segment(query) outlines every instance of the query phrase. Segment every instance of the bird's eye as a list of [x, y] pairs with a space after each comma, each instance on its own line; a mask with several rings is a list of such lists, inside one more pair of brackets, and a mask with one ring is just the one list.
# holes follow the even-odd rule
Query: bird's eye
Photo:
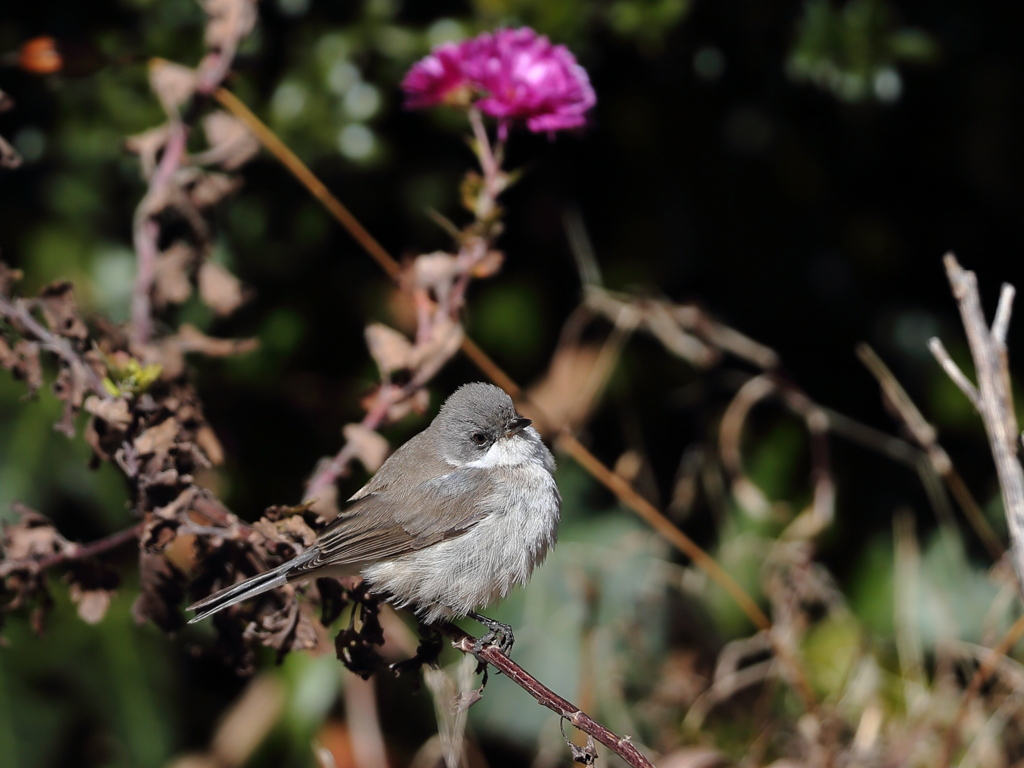
[[487, 442], [487, 438], [485, 434], [481, 432], [476, 432], [471, 435], [472, 440], [476, 445], [481, 446]]

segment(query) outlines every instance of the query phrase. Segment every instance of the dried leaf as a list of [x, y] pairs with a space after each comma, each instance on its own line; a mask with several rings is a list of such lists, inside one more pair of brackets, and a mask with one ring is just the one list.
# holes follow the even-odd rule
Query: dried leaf
[[106, 399], [94, 396], [88, 398], [85, 402], [85, 410], [89, 413], [117, 429], [122, 430], [126, 429], [131, 422], [132, 417], [127, 400], [123, 398], [116, 398]]
[[227, 170], [235, 170], [247, 162], [259, 152], [261, 145], [256, 137], [241, 120], [226, 112], [217, 110], [207, 115], [203, 120], [203, 127], [211, 150], [203, 155], [203, 163], [217, 163]]
[[169, 305], [181, 304], [191, 296], [193, 288], [190, 274], [198, 257], [196, 251], [189, 245], [181, 241], [176, 241], [170, 247], [158, 254], [155, 266], [153, 285], [153, 301], [156, 307], [163, 308]]
[[457, 712], [463, 712], [467, 710], [473, 705], [482, 699], [484, 691], [484, 685], [469, 691], [462, 691], [456, 698], [454, 704], [454, 710]]
[[307, 603], [301, 605], [292, 598], [285, 611], [280, 611], [263, 618], [262, 623], [263, 629], [272, 633], [263, 640], [263, 644], [278, 651], [278, 660], [282, 659], [288, 652], [315, 649], [318, 643], [318, 636], [310, 616], [310, 607]]
[[252, 31], [257, 18], [255, 3], [251, 0], [201, 0], [204, 9], [209, 17], [205, 34], [205, 41], [208, 47], [215, 50], [233, 50], [240, 40]]
[[110, 604], [112, 596], [111, 592], [104, 590], [85, 590], [79, 583], [75, 582], [70, 585], [69, 592], [71, 599], [77, 606], [77, 611], [82, 620], [89, 624], [97, 624], [102, 620]]
[[374, 474], [385, 461], [390, 451], [390, 445], [384, 437], [374, 430], [369, 429], [357, 423], [350, 423], [343, 428], [343, 436], [352, 447], [356, 459], [360, 461], [369, 473]]
[[59, 281], [45, 286], [40, 292], [39, 297], [45, 319], [51, 330], [60, 335], [72, 339], [83, 340], [88, 337], [88, 329], [78, 313], [72, 283]]
[[21, 156], [7, 140], [0, 136], [0, 168], [9, 169], [16, 169], [22, 164], [23, 160]]
[[240, 178], [221, 173], [209, 172], [196, 172], [185, 186], [190, 201], [196, 208], [201, 210], [212, 207], [241, 187], [242, 183]]
[[258, 339], [221, 339], [208, 336], [200, 331], [196, 327], [186, 323], [182, 324], [177, 335], [167, 340], [176, 343], [183, 352], [198, 352], [213, 357], [223, 357], [246, 353], [255, 350], [258, 346]]
[[166, 454], [174, 444], [181, 428], [177, 420], [172, 417], [166, 419], [158, 424], [143, 431], [134, 441], [134, 446], [140, 457], [156, 454]]
[[464, 337], [464, 331], [462, 325], [455, 320], [446, 317], [438, 320], [432, 326], [426, 343], [417, 345], [414, 349], [409, 364], [415, 372], [415, 380], [425, 382], [432, 378], [441, 367], [458, 351]]
[[212, 261], [205, 261], [200, 268], [198, 278], [200, 294], [203, 302], [213, 309], [216, 315], [223, 317], [231, 314], [246, 301], [247, 297], [240, 280], [222, 266]]
[[410, 413], [424, 414], [429, 406], [429, 395], [426, 389], [420, 389], [416, 390], [411, 396], [395, 404], [388, 410], [387, 417], [388, 421], [392, 422], [396, 422], [400, 420]]
[[44, 557], [62, 551], [67, 545], [66, 541], [47, 518], [31, 510], [25, 509], [17, 523], [3, 527], [3, 549], [4, 559], [0, 564]]
[[183, 573], [169, 562], [163, 555], [144, 551], [140, 555], [140, 593], [133, 604], [132, 613], [137, 623], [141, 624], [150, 619], [164, 631], [171, 632], [178, 630], [184, 625], [184, 620], [178, 607], [184, 597], [186, 580]]
[[25, 381], [28, 389], [28, 396], [34, 396], [43, 383], [43, 375], [40, 357], [40, 351], [38, 343], [24, 339], [19, 340], [11, 350], [4, 338], [0, 336], [0, 366], [10, 371], [15, 379]]
[[205, 424], [197, 430], [195, 438], [195, 443], [204, 454], [212, 466], [218, 466], [222, 464], [224, 460], [224, 451], [213, 429], [209, 425]]
[[530, 388], [524, 413], [535, 421], [540, 432], [555, 432], [567, 428], [571, 429], [585, 422], [593, 406], [593, 402], [581, 402], [581, 395], [585, 393], [600, 355], [600, 348], [595, 345], [562, 345], [555, 354], [544, 377]]
[[186, 103], [192, 96], [195, 90], [197, 82], [196, 70], [174, 63], [161, 60], [151, 63], [149, 70], [149, 77], [150, 85], [167, 114], [173, 118], [177, 116], [180, 107]]
[[440, 633], [432, 630], [428, 627], [423, 626], [419, 627], [420, 639], [414, 656], [401, 661], [392, 663], [389, 667], [396, 677], [403, 675], [411, 675], [415, 678], [419, 676], [424, 667], [436, 667], [441, 653], [445, 645], [444, 639]]
[[491, 250], [486, 253], [484, 257], [474, 265], [471, 271], [472, 276], [476, 278], [486, 278], [492, 276], [498, 272], [504, 263], [505, 257], [503, 252], [496, 250]]
[[75, 419], [83, 404], [86, 392], [86, 387], [84, 379], [84, 372], [80, 364], [74, 363], [62, 368], [52, 386], [55, 396], [64, 403], [62, 418], [54, 425], [55, 429], [69, 437], [73, 437], [75, 433]]
[[[350, 671], [368, 680], [383, 663], [383, 659], [376, 648], [384, 644], [383, 630], [379, 620], [379, 602], [369, 598], [364, 584], [351, 594], [353, 599], [359, 603], [358, 611], [354, 610], [350, 625], [336, 635], [335, 644], [337, 657]], [[359, 621], [357, 626], [357, 612]]]
[[452, 285], [459, 273], [457, 257], [449, 253], [439, 251], [433, 253], [420, 255], [414, 261], [412, 267], [412, 276], [414, 287], [427, 291], [431, 291], [439, 302], [443, 303], [446, 299]]
[[339, 617], [349, 602], [345, 591], [337, 579], [326, 577], [316, 579], [316, 586], [319, 594], [322, 614], [320, 620], [323, 626], [328, 627]]
[[313, 544], [317, 536], [316, 532], [308, 525], [301, 515], [291, 515], [283, 521], [283, 530], [304, 547], [307, 548]]
[[592, 735], [587, 734], [585, 746], [581, 747], [574, 743], [566, 734], [564, 726], [567, 718], [563, 717], [560, 720], [560, 728], [563, 739], [569, 748], [573, 761], [582, 765], [591, 766], [595, 764], [598, 756], [594, 739]]
[[387, 376], [396, 371], [410, 367], [413, 351], [413, 346], [405, 336], [391, 328], [381, 323], [371, 323], [365, 330], [366, 341], [371, 355], [374, 359], [382, 375]]
[[0, 113], [5, 112], [13, 108], [15, 103], [13, 99], [4, 91], [0, 90]]
[[139, 155], [142, 174], [144, 180], [150, 178], [156, 167], [159, 154], [167, 142], [170, 130], [170, 124], [164, 124], [141, 133], [128, 137], [125, 143], [125, 148], [132, 153]]
[[258, 339], [219, 339], [207, 336], [190, 324], [182, 323], [176, 335], [163, 338], [149, 346], [152, 361], [161, 366], [161, 377], [163, 381], [173, 381], [179, 378], [185, 371], [184, 354], [196, 352], [214, 357], [222, 357], [250, 352], [258, 347]]

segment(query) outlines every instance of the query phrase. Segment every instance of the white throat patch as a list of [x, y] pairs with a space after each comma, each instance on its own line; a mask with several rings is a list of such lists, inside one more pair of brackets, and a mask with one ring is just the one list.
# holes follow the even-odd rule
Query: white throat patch
[[470, 468], [487, 468], [513, 466], [521, 465], [531, 460], [534, 454], [534, 450], [529, 438], [514, 436], [507, 438], [500, 438], [493, 444], [483, 456], [463, 466]]

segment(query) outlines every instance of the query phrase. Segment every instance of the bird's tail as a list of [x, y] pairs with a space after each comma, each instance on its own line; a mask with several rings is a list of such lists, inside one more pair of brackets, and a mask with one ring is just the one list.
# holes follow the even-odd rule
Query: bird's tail
[[291, 571], [315, 557], [318, 551], [314, 548], [299, 555], [274, 569], [254, 576], [246, 580], [219, 591], [189, 606], [188, 610], [198, 611], [189, 623], [195, 623], [228, 607], [278, 587], [285, 585], [289, 580], [288, 576]]

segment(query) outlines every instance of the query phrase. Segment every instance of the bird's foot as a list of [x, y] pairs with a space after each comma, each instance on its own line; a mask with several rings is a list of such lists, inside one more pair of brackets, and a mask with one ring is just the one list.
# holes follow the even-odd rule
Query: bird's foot
[[474, 642], [473, 653], [478, 656], [483, 649], [488, 646], [497, 647], [505, 656], [509, 655], [514, 643], [514, 634], [511, 626], [470, 611], [467, 616], [486, 627], [488, 632]]

